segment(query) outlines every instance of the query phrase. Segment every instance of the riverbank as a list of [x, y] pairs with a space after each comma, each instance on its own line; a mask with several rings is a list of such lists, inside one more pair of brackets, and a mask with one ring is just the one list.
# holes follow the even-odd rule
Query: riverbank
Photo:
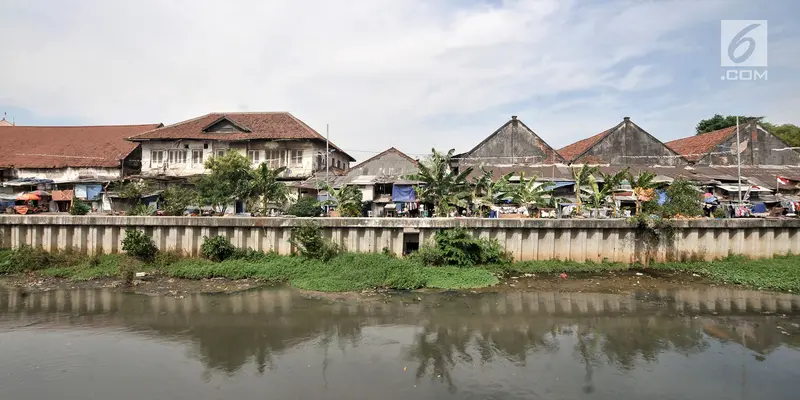
[[[649, 268], [615, 263], [580, 263], [561, 261], [518, 262], [470, 267], [440, 266], [425, 266], [414, 261], [383, 254], [343, 253], [327, 261], [247, 251], [238, 258], [217, 262], [196, 258], [184, 258], [172, 253], [160, 253], [153, 263], [146, 264], [123, 254], [100, 255], [91, 257], [75, 253], [50, 253], [28, 248], [0, 251], [0, 272], [6, 285], [21, 286], [33, 291], [76, 287], [132, 287], [134, 291], [157, 294], [170, 294], [204, 292], [228, 292], [251, 289], [262, 285], [285, 284], [308, 291], [329, 292], [358, 292], [384, 289], [411, 290], [417, 289], [486, 291], [539, 290], [622, 292], [645, 289], [643, 281], [654, 287], [660, 284], [675, 285], [732, 284], [763, 290], [797, 292], [800, 288], [800, 256], [784, 256], [771, 259], [749, 260], [742, 257], [730, 257], [719, 261], [652, 264]], [[135, 274], [132, 281], [125, 283], [122, 271], [131, 271]]]

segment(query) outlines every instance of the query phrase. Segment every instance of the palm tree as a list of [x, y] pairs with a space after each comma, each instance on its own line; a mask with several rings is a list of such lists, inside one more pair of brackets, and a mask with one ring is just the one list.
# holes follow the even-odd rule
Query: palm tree
[[509, 181], [513, 174], [513, 172], [506, 174], [496, 181], [492, 179], [493, 172], [482, 168], [483, 175], [473, 178], [473, 190], [472, 197], [476, 212], [485, 217], [483, 206], [490, 206], [500, 201], [512, 198], [510, 195]]
[[613, 216], [616, 217], [618, 213], [618, 209], [616, 203], [615, 191], [621, 184], [623, 180], [625, 180], [629, 173], [629, 166], [620, 171], [615, 174], [600, 173], [604, 181], [604, 188], [609, 187], [608, 191], [611, 197], [612, 202]]
[[286, 167], [280, 167], [272, 170], [266, 163], [262, 163], [252, 171], [252, 176], [253, 186], [251, 194], [255, 198], [259, 198], [261, 203], [259, 209], [262, 216], [268, 215], [268, 205], [270, 202], [278, 204], [280, 206], [284, 205], [288, 197], [288, 193], [287, 186], [282, 182], [278, 180], [278, 176], [286, 170]]
[[341, 217], [358, 217], [362, 216], [362, 203], [363, 195], [356, 185], [345, 185], [338, 189], [335, 189], [330, 185], [324, 182], [321, 187], [328, 192], [329, 199], [322, 203], [325, 205], [336, 205], [338, 212]]
[[419, 173], [408, 176], [409, 179], [420, 181], [419, 185], [415, 188], [419, 198], [426, 202], [434, 204], [434, 214], [439, 217], [446, 217], [451, 209], [456, 206], [465, 207], [470, 196], [470, 189], [466, 177], [472, 172], [473, 168], [469, 166], [459, 173], [452, 172], [450, 165], [454, 149], [445, 154], [432, 149], [432, 154], [429, 160], [419, 164]]
[[515, 189], [513, 193], [513, 197], [516, 202], [528, 209], [530, 215], [532, 216], [532, 209], [536, 206], [544, 206], [546, 202], [545, 199], [548, 194], [552, 199], [552, 182], [542, 183], [536, 182], [536, 175], [526, 180], [524, 173], [520, 173], [520, 183]]
[[641, 209], [641, 205], [642, 201], [648, 201], [654, 198], [655, 194], [655, 185], [654, 181], [656, 174], [652, 172], [642, 171], [635, 178], [632, 174], [628, 174], [629, 180], [633, 189], [634, 195], [636, 199], [636, 214], [638, 215]]
[[576, 205], [576, 210], [579, 215], [582, 210], [581, 187], [585, 184], [589, 182], [589, 176], [591, 176], [598, 171], [598, 167], [592, 167], [585, 164], [579, 167], [572, 167], [571, 170], [575, 183]]

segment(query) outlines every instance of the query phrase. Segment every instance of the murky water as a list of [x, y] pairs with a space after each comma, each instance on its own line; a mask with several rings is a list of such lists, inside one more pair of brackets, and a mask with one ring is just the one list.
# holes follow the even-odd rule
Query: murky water
[[469, 295], [404, 295], [377, 302], [311, 300], [290, 289], [273, 289], [228, 295], [198, 295], [181, 298], [141, 296], [101, 290], [58, 291], [24, 296], [0, 289], [0, 398], [5, 399], [354, 399], [644, 399], [796, 399], [800, 374], [800, 297], [710, 288], [706, 290], [627, 295], [571, 293], [512, 293]]

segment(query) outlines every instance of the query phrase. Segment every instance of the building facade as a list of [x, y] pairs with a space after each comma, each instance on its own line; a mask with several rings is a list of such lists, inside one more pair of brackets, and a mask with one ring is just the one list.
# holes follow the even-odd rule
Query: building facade
[[563, 158], [548, 144], [520, 120], [516, 116], [512, 116], [510, 120], [476, 146], [467, 152], [456, 156], [457, 168], [482, 166], [486, 167], [508, 165], [548, 165], [565, 163]]
[[[222, 155], [229, 151], [236, 151], [249, 159], [254, 167], [265, 162], [272, 168], [287, 167], [281, 178], [292, 180], [307, 179], [316, 171], [326, 171], [326, 139], [293, 115], [283, 112], [260, 112], [256, 113], [213, 113], [153, 130], [128, 138], [134, 142], [140, 143], [142, 152], [141, 176], [189, 177], [206, 173], [204, 164], [209, 158]], [[354, 159], [330, 142], [329, 151], [330, 169], [344, 171]]]

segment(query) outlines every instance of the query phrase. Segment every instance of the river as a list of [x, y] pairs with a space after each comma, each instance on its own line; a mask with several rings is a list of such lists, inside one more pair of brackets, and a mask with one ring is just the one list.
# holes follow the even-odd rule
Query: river
[[350, 299], [313, 299], [291, 288], [271, 288], [225, 295], [147, 296], [100, 289], [64, 290], [27, 294], [0, 288], [0, 398], [5, 400], [46, 399], [196, 399], [581, 399], [796, 399], [800, 374], [800, 296], [709, 287], [705, 290], [663, 291], [632, 294], [612, 294], [544, 292], [397, 294], [373, 301]]

